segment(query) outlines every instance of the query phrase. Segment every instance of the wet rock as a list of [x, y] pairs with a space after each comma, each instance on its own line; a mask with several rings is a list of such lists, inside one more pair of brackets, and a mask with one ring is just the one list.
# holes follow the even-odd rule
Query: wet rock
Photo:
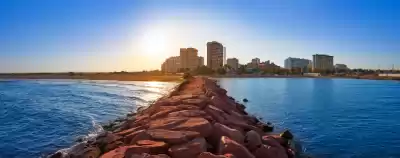
[[249, 99], [245, 98], [244, 97], [243, 102], [248, 102], [248, 100]]
[[263, 145], [255, 151], [254, 156], [257, 158], [288, 158], [288, 157], [285, 150], [283, 150], [280, 148], [270, 146], [266, 145]]
[[168, 117], [168, 118], [156, 120], [150, 122], [149, 129], [162, 129], [175, 130], [194, 131], [200, 133], [200, 136], [205, 137], [209, 136], [210, 135], [212, 131], [212, 127], [208, 120], [205, 119], [200, 117], [193, 117], [189, 118], [185, 117]]
[[154, 129], [152, 130], [148, 130], [147, 132], [151, 137], [151, 138], [155, 140], [159, 140], [167, 142], [169, 144], [178, 144], [187, 142], [194, 138], [199, 137], [200, 135], [200, 133], [193, 131], [176, 131], [161, 129]]
[[161, 154], [166, 153], [168, 149], [168, 145], [164, 142], [160, 141], [144, 140], [139, 140], [136, 145], [133, 145], [127, 146], [125, 153], [125, 157], [130, 157], [135, 154], [147, 153], [152, 154]]
[[184, 144], [172, 146], [169, 150], [169, 152], [172, 158], [193, 158], [197, 157], [200, 153], [207, 151], [207, 143], [205, 139], [203, 138], [196, 138], [196, 139]]
[[221, 154], [225, 154], [229, 153], [235, 156], [235, 157], [242, 158], [255, 158], [244, 146], [229, 138], [225, 136], [223, 136], [222, 138], [221, 136], [220, 146], [219, 144], [218, 153]]
[[281, 137], [286, 139], [291, 140], [293, 139], [293, 135], [289, 130], [285, 130], [284, 132], [280, 134]]
[[267, 122], [267, 124], [260, 122], [256, 125], [259, 126], [263, 131], [264, 132], [272, 132], [274, 130], [274, 126], [273, 125], [269, 123], [269, 125]]
[[95, 146], [91, 146], [85, 143], [82, 143], [77, 145], [72, 148], [71, 149], [68, 154], [71, 158], [90, 158], [99, 157], [101, 153], [100, 149], [99, 148]]
[[244, 142], [246, 147], [251, 151], [253, 151], [257, 149], [262, 145], [261, 137], [256, 131], [250, 130], [252, 131], [247, 132], [245, 136], [245, 140]]

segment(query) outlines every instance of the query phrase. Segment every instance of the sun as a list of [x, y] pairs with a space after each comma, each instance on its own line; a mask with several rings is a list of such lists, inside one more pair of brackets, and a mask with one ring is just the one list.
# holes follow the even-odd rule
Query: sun
[[147, 54], [154, 55], [159, 54], [164, 52], [167, 46], [167, 40], [165, 34], [163, 34], [163, 32], [156, 30], [151, 30], [151, 31], [144, 33], [142, 39], [141, 44], [143, 52]]

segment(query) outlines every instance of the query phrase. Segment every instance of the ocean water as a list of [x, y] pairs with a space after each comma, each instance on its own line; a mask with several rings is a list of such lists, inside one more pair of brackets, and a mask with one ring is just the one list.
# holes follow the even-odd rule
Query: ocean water
[[294, 133], [295, 137], [302, 145], [306, 152], [314, 157], [321, 158], [400, 158], [400, 82], [396, 81], [359, 80], [351, 79], [326, 79], [280, 78], [252, 78], [250, 79], [220, 79], [219, 81], [222, 87], [228, 89], [228, 94], [238, 99], [248, 98], [249, 102], [245, 104], [248, 112], [260, 116], [266, 121], [270, 121], [275, 124], [278, 129], [288, 128]]
[[[278, 131], [289, 128], [308, 154], [318, 158], [395, 158], [400, 157], [400, 97], [400, 82], [394, 81], [384, 81], [341, 79], [258, 78], [240, 79], [219, 79], [220, 85], [228, 90], [228, 94], [240, 101], [244, 98], [248, 98], [247, 111], [275, 124]], [[147, 82], [91, 81], [53, 80], [14, 80], [12, 81], [0, 81], [0, 158], [36, 158], [72, 145], [77, 138], [94, 134], [101, 129], [99, 125], [123, 116], [141, 106], [147, 105], [172, 89], [177, 83]]]
[[105, 123], [123, 116], [140, 106], [144, 106], [155, 100], [165, 94], [174, 87], [178, 83], [152, 82], [130, 82], [108, 81], [48, 80], [4, 80], [0, 82], [0, 158], [34, 158], [43, 157], [48, 154], [63, 148], [66, 148], [74, 144], [77, 138], [94, 134], [101, 130], [101, 124]]

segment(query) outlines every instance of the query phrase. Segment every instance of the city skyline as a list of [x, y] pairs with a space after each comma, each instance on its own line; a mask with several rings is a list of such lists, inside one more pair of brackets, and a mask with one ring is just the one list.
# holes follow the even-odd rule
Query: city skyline
[[160, 65], [167, 57], [174, 56], [179, 48], [193, 47], [198, 49], [198, 55], [207, 59], [206, 43], [214, 40], [221, 42], [227, 51], [223, 59], [234, 58], [247, 62], [256, 57], [272, 61], [283, 68], [285, 58], [290, 57], [311, 59], [313, 54], [328, 54], [335, 57], [335, 63], [342, 63], [351, 68], [384, 69], [400, 68], [400, 49], [399, 40], [400, 14], [396, 7], [400, 5], [400, 1], [388, 0], [381, 1], [367, 0], [357, 0], [353, 1], [341, 0], [311, 1], [276, 1], [272, 0], [243, 2], [234, 0], [217, 2], [211, 0], [195, 1], [172, 0], [167, 2], [159, 0], [147, 0], [121, 1], [115, 2], [103, 0], [92, 1], [64, 0], [56, 1], [45, 0], [41, 1], [0, 1], [0, 66], [0, 73], [19, 72], [67, 72], [72, 71], [87, 72], [138, 71], [160, 69]]

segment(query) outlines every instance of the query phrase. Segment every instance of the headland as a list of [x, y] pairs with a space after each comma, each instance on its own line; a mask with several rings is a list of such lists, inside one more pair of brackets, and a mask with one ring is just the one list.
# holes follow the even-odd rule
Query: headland
[[68, 149], [56, 152], [49, 158], [73, 158], [77, 157], [82, 158], [127, 158], [290, 158], [294, 157], [299, 153], [293, 146], [293, 135], [287, 130], [279, 134], [275, 133], [272, 124], [263, 122], [256, 117], [248, 114], [244, 105], [239, 103], [231, 97], [227, 96], [227, 91], [219, 86], [216, 81], [203, 77], [187, 78], [167, 95], [145, 108], [139, 108], [136, 113], [129, 114], [126, 119], [116, 121], [104, 126], [105, 131], [95, 137], [81, 142]]

